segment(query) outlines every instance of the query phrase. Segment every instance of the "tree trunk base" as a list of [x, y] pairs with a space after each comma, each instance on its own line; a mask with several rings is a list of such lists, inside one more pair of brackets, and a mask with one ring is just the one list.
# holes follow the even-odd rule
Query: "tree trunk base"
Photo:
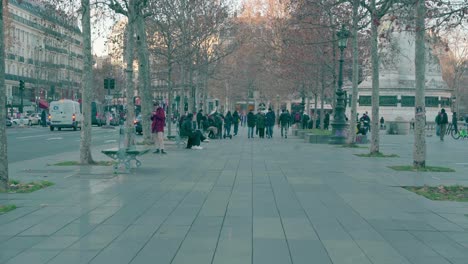
[[424, 168], [425, 166], [425, 161], [413, 161], [413, 166], [416, 168]]

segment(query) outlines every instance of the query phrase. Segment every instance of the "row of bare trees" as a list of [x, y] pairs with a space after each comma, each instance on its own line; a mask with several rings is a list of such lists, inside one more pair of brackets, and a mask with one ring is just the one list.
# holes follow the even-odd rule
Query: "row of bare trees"
[[[180, 76], [180, 86], [191, 91], [194, 97], [196, 93], [195, 76], [200, 84], [207, 85], [207, 80], [214, 70], [209, 67], [214, 64], [229, 51], [230, 45], [224, 46], [219, 39], [219, 33], [229, 28], [229, 13], [228, 6], [222, 1], [190, 1], [186, 0], [168, 1], [124, 0], [106, 0], [102, 1], [88, 0], [83, 0], [79, 2], [60, 0], [43, 0], [44, 4], [53, 4], [64, 17], [74, 18], [74, 14], [78, 14], [81, 24], [83, 43], [83, 56], [82, 109], [83, 119], [80, 144], [80, 164], [94, 164], [91, 149], [91, 104], [94, 85], [91, 30], [98, 30], [92, 25], [104, 17], [116, 20], [126, 18], [127, 22], [122, 46], [124, 58], [126, 79], [125, 83], [127, 110], [126, 134], [128, 147], [134, 144], [132, 129], [135, 115], [133, 101], [135, 87], [134, 80], [134, 62], [138, 61], [138, 88], [141, 99], [144, 142], [151, 143], [150, 116], [153, 109], [152, 81], [151, 66], [169, 69], [164, 77], [166, 81], [170, 97], [174, 82], [173, 71], [175, 65]], [[0, 122], [5, 123], [5, 107], [6, 95], [4, 81], [4, 27], [2, 14], [0, 18], [0, 49]], [[8, 189], [8, 161], [5, 126], [0, 126], [0, 189]], [[2, 0], [2, 11], [7, 11], [7, 2]], [[170, 106], [172, 98], [168, 98]]]
[[[283, 32], [280, 36], [283, 40], [280, 48], [286, 56], [281, 56], [284, 71], [289, 71], [295, 74], [285, 74], [286, 78], [293, 78], [300, 79], [302, 84], [308, 83], [308, 79], [316, 80], [314, 85], [316, 89], [324, 85], [334, 91], [337, 72], [336, 61], [336, 32], [343, 23], [350, 30], [352, 42], [351, 52], [352, 62], [351, 77], [352, 81], [351, 114], [350, 122], [351, 128], [355, 127], [357, 89], [360, 79], [359, 69], [366, 59], [366, 52], [370, 50], [370, 59], [372, 83], [372, 127], [378, 127], [379, 117], [379, 70], [381, 66], [382, 47], [389, 41], [389, 33], [384, 31], [398, 30], [410, 32], [415, 36], [416, 101], [415, 112], [415, 135], [413, 157], [413, 166], [418, 167], [424, 167], [426, 156], [425, 131], [425, 69], [427, 53], [428, 32], [457, 30], [457, 27], [466, 22], [467, 6], [461, 2], [456, 4], [441, 0], [379, 0], [359, 1], [355, 0], [347, 1], [298, 1], [292, 0], [288, 6], [290, 12], [286, 22], [282, 24]], [[379, 153], [379, 137], [378, 128], [371, 131], [370, 154]], [[397, 27], [381, 27], [384, 23], [391, 24], [397, 22], [404, 25]], [[460, 80], [460, 69], [454, 71], [454, 80]], [[355, 137], [351, 131], [348, 143], [355, 143]], [[313, 68], [314, 64], [321, 65], [317, 68]]]

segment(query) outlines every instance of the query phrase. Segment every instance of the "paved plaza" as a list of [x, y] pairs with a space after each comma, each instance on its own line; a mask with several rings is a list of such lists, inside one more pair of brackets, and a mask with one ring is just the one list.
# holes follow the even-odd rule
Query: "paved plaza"
[[[10, 164], [11, 178], [27, 181], [44, 179], [54, 182], [54, 186], [29, 194], [0, 194], [3, 204], [10, 203], [19, 206], [16, 210], [0, 216], [0, 263], [17, 264], [76, 264], [80, 263], [139, 264], [250, 264], [312, 264], [406, 264], [468, 264], [468, 203], [431, 201], [403, 189], [399, 186], [454, 184], [468, 185], [468, 141], [456, 141], [450, 138], [441, 143], [435, 136], [426, 138], [428, 146], [428, 165], [449, 167], [455, 169], [456, 173], [430, 173], [396, 172], [386, 167], [390, 165], [411, 165], [413, 136], [393, 136], [381, 134], [381, 151], [386, 154], [399, 154], [399, 158], [361, 158], [352, 154], [367, 153], [368, 149], [350, 149], [329, 145], [308, 144], [295, 137], [280, 138], [277, 131], [274, 139], [247, 139], [246, 129], [241, 129], [240, 135], [230, 140], [213, 140], [204, 146], [205, 150], [188, 150], [171, 145], [167, 147], [168, 155], [148, 154], [142, 157], [143, 165], [129, 174], [113, 175], [111, 166], [74, 166], [68, 167], [46, 166], [60, 161], [78, 160], [78, 151]], [[106, 160], [99, 152], [104, 147], [95, 148], [95, 160]]]

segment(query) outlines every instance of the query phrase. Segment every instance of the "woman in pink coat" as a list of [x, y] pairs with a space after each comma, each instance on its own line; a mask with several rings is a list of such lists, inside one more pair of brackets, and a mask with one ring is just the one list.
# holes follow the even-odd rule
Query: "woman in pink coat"
[[158, 106], [156, 112], [153, 112], [153, 114], [151, 118], [152, 122], [152, 130], [153, 138], [157, 147], [157, 149], [153, 152], [156, 153], [166, 154], [168, 153], [164, 151], [164, 133], [165, 119], [166, 119], [164, 110], [162, 107]]

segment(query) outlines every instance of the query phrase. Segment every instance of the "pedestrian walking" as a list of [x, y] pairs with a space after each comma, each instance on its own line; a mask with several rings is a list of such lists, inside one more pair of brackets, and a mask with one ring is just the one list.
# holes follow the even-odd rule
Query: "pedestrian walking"
[[307, 113], [304, 112], [301, 117], [302, 129], [307, 129], [308, 127], [308, 123], [310, 119], [310, 118]]
[[446, 112], [444, 108], [441, 109], [440, 127], [440, 140], [443, 141], [446, 132], [448, 121], [448, 117]]
[[42, 127], [46, 127], [47, 124], [46, 119], [46, 113], [44, 109], [41, 114], [41, 125]]
[[203, 130], [202, 125], [203, 125], [202, 120], [203, 122], [203, 111], [204, 110], [200, 109], [196, 116], [197, 125], [198, 129]]
[[155, 112], [153, 114], [151, 118], [152, 122], [152, 129], [153, 139], [157, 148], [153, 153], [156, 153], [167, 154], [164, 149], [164, 129], [166, 120], [165, 113], [163, 108], [157, 105], [155, 105], [157, 108]]
[[239, 126], [240, 118], [239, 114], [237, 110], [235, 110], [232, 116], [233, 120], [234, 131], [233, 132], [235, 137], [238, 133], [238, 130]]
[[278, 126], [281, 126], [281, 137], [283, 137], [287, 138], [288, 129], [290, 124], [290, 114], [284, 109], [282, 109], [282, 112], [279, 117], [278, 122]]
[[272, 138], [273, 136], [273, 130], [275, 123], [276, 117], [274, 111], [273, 112], [271, 108], [269, 108], [267, 114], [266, 113], [266, 118], [265, 122], [267, 131], [267, 138]]
[[330, 118], [330, 114], [328, 112], [325, 114], [324, 121], [324, 130], [328, 130], [329, 128]]
[[224, 119], [224, 138], [229, 137], [231, 137], [230, 132], [231, 134], [231, 127], [233, 120], [233, 119], [232, 115], [230, 111], [228, 111]]
[[385, 121], [383, 115], [380, 119], [380, 128], [383, 129], [385, 128]]
[[256, 121], [256, 117], [252, 110], [251, 109], [247, 115], [247, 119], [248, 133], [248, 138], [253, 138], [253, 132], [255, 127]]
[[265, 133], [266, 119], [265, 114], [263, 112], [259, 112], [256, 121], [256, 126], [258, 130], [258, 133], [260, 138], [264, 138]]

